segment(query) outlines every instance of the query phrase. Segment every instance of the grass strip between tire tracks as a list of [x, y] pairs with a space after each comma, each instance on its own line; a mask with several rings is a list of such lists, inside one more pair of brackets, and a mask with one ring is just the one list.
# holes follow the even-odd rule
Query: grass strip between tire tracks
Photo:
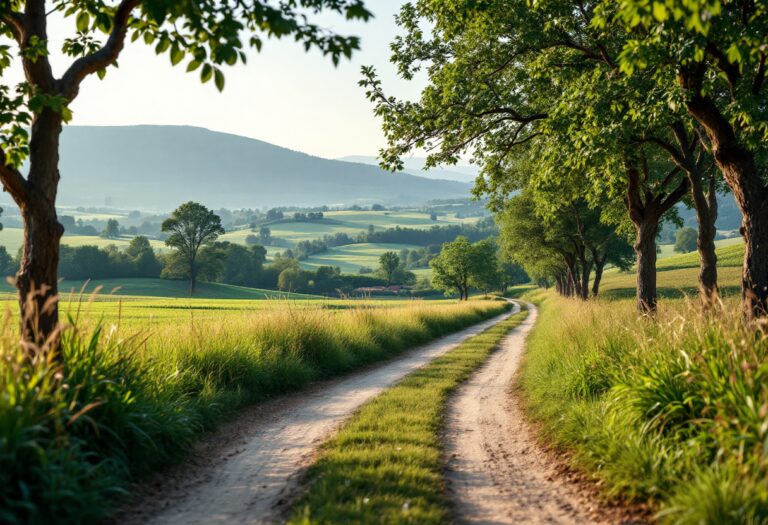
[[487, 359], [507, 334], [525, 320], [529, 312], [524, 310], [471, 338], [423, 368], [411, 373], [401, 382], [362, 407], [322, 449], [318, 460], [308, 471], [308, 491], [294, 506], [289, 520], [291, 524], [370, 523], [400, 523], [441, 524], [450, 520], [450, 504], [445, 495], [445, 487], [442, 471], [440, 430], [446, 403], [451, 392]]

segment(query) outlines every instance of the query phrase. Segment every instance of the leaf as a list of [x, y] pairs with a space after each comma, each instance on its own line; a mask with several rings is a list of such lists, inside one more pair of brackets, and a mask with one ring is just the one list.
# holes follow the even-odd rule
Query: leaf
[[216, 87], [220, 93], [221, 92], [222, 92], [224, 88], [225, 82], [225, 78], [221, 70], [220, 69], [216, 69], [214, 75], [214, 80]]
[[172, 65], [176, 65], [180, 63], [183, 59], [185, 55], [184, 51], [174, 44], [172, 48], [170, 57]]
[[83, 11], [79, 13], [76, 19], [76, 24], [78, 32], [85, 32], [88, 30], [90, 23], [90, 17], [88, 13]]
[[210, 64], [205, 64], [202, 69], [201, 74], [201, 79], [202, 83], [206, 83], [210, 80], [213, 73], [213, 70]]

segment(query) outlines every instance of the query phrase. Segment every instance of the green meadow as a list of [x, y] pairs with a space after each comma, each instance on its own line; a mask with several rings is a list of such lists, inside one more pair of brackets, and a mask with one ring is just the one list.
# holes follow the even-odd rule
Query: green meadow
[[329, 248], [326, 252], [313, 256], [302, 262], [302, 266], [308, 269], [315, 269], [320, 266], [338, 266], [343, 273], [358, 273], [361, 267], [366, 267], [375, 270], [379, 265], [379, 257], [384, 253], [390, 251], [398, 252], [403, 249], [416, 249], [420, 246], [404, 244], [362, 243]]

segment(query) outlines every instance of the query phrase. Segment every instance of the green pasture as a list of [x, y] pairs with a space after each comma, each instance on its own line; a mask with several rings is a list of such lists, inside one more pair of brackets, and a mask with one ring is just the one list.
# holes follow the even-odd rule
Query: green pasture
[[[368, 231], [369, 226], [373, 225], [377, 231], [395, 227], [427, 229], [433, 226], [444, 226], [454, 224], [469, 224], [477, 222], [478, 218], [458, 218], [453, 214], [440, 215], [436, 221], [432, 221], [428, 213], [409, 211], [332, 211], [324, 213], [324, 219], [320, 221], [304, 222], [281, 222], [269, 225], [273, 237], [284, 239], [292, 246], [302, 241], [313, 240], [321, 238], [325, 235], [333, 235], [337, 233], [345, 233], [353, 237], [360, 233]], [[253, 233], [249, 228], [227, 233], [220, 240], [244, 244], [247, 236]]]
[[[62, 238], [62, 244], [74, 247], [90, 245], [102, 248], [113, 244], [119, 248], [126, 248], [134, 237], [130, 236], [121, 237], [116, 239], [107, 239], [96, 236], [68, 235], [66, 233]], [[0, 245], [5, 246], [9, 253], [14, 256], [17, 253], [23, 242], [23, 230], [20, 228], [4, 228], [0, 233]], [[167, 248], [163, 242], [158, 240], [150, 240], [150, 243], [156, 251], [162, 251]]]
[[[699, 257], [697, 251], [660, 258], [657, 263], [657, 286], [661, 297], [675, 298], [696, 293], [699, 263]], [[719, 242], [717, 252], [719, 285], [724, 296], [739, 294], [744, 249], [742, 241], [735, 243], [732, 238]], [[610, 269], [605, 272], [601, 286], [600, 294], [607, 297], [624, 298], [635, 297], [636, 275], [633, 269], [626, 272], [622, 272], [616, 269]]]
[[326, 252], [313, 256], [302, 262], [302, 266], [306, 269], [313, 270], [320, 266], [337, 266], [341, 268], [342, 273], [358, 273], [361, 267], [367, 267], [375, 270], [379, 265], [379, 257], [384, 253], [390, 251], [398, 252], [403, 249], [416, 249], [420, 246], [404, 244], [365, 243], [361, 244], [353, 244], [330, 248]]

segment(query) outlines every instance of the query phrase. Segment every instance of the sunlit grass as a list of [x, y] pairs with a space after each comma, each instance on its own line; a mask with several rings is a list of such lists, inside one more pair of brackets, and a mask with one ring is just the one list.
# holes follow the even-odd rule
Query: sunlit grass
[[727, 300], [721, 313], [704, 314], [692, 300], [662, 300], [656, 321], [638, 318], [632, 301], [610, 301], [582, 302], [558, 298], [550, 293], [537, 295], [542, 301], [540, 320], [529, 339], [521, 385], [531, 414], [541, 425], [548, 440], [571, 451], [573, 463], [598, 479], [608, 494], [625, 499], [649, 503], [660, 512], [662, 522], [681, 524], [742, 524], [765, 523], [768, 519], [768, 464], [765, 445], [768, 434], [768, 339], [762, 331], [754, 332], [743, 325], [737, 300]]

